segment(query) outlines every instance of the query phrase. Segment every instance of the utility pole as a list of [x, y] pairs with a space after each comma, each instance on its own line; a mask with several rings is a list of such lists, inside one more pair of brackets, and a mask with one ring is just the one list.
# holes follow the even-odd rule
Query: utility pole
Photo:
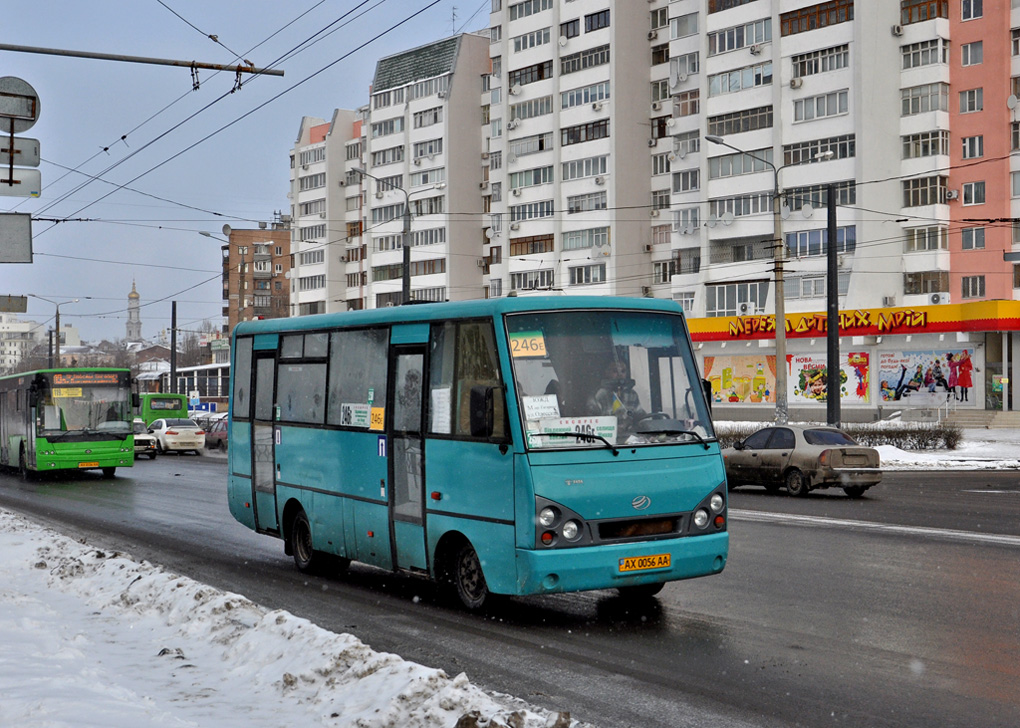
[[170, 370], [170, 380], [169, 387], [170, 393], [177, 393], [177, 382], [176, 378], [177, 372], [177, 363], [176, 359], [177, 345], [177, 302], [172, 300], [171, 325], [170, 356], [171, 369]]
[[828, 206], [827, 227], [827, 328], [827, 378], [826, 395], [827, 425], [839, 427], [841, 418], [841, 376], [839, 364], [839, 348], [838, 273], [837, 243], [836, 186], [830, 183], [827, 187]]

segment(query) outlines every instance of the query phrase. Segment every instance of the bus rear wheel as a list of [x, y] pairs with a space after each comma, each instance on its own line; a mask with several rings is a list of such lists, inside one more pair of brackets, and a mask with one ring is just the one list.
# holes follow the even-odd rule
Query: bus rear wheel
[[455, 593], [463, 606], [472, 611], [479, 610], [491, 600], [491, 595], [487, 587], [480, 561], [476, 552], [470, 543], [465, 542], [458, 547], [454, 554], [452, 566], [448, 575], [451, 591]]
[[32, 476], [32, 471], [29, 470], [27, 462], [27, 454], [23, 446], [19, 454], [19, 471], [20, 477], [24, 480], [30, 480]]

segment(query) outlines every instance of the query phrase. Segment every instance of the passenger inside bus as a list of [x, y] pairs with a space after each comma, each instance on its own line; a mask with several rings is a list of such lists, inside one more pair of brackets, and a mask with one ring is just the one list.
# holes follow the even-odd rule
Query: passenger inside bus
[[641, 407], [640, 399], [634, 388], [635, 382], [629, 377], [626, 363], [621, 360], [612, 360], [606, 368], [599, 388], [588, 401], [588, 413], [592, 415], [612, 415], [617, 417], [621, 425], [630, 428], [647, 414]]

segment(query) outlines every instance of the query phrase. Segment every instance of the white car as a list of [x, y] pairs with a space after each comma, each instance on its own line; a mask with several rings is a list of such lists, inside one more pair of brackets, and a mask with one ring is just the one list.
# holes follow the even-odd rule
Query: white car
[[205, 445], [205, 431], [191, 419], [179, 418], [162, 418], [154, 421], [149, 425], [148, 432], [155, 436], [157, 452], [162, 453], [172, 451], [182, 452], [191, 451], [201, 455]]
[[144, 454], [151, 459], [155, 459], [157, 452], [156, 438], [148, 432], [143, 420], [137, 417], [133, 422], [134, 452], [136, 459]]

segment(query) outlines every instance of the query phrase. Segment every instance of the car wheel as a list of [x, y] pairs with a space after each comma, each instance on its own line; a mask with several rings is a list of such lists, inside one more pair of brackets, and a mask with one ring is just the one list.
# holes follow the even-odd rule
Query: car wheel
[[148, 456], [150, 460], [154, 460], [158, 454], [154, 451], [148, 453]]
[[862, 486], [844, 486], [843, 489], [846, 495], [850, 498], [856, 499], [862, 497], [867, 489], [866, 487]]
[[665, 582], [635, 585], [624, 587], [619, 587], [618, 592], [621, 597], [631, 600], [644, 600], [649, 599], [661, 592], [665, 585]]
[[802, 472], [797, 469], [792, 469], [787, 472], [785, 480], [788, 493], [792, 496], [797, 497], [803, 497], [807, 495], [809, 491], [808, 485]]
[[158, 454], [164, 454], [164, 449], [162, 445], [161, 441], [157, 440], [156, 445], [156, 449]]
[[227, 453], [227, 442], [224, 440], [220, 440], [216, 448], [222, 453]]
[[23, 446], [20, 450], [19, 459], [19, 473], [22, 480], [30, 480], [32, 477], [32, 471], [28, 469], [27, 460], [27, 455]]
[[480, 610], [487, 602], [490, 596], [479, 559], [476, 552], [469, 542], [464, 542], [456, 549], [448, 576], [450, 591], [457, 596], [462, 605], [471, 611]]

